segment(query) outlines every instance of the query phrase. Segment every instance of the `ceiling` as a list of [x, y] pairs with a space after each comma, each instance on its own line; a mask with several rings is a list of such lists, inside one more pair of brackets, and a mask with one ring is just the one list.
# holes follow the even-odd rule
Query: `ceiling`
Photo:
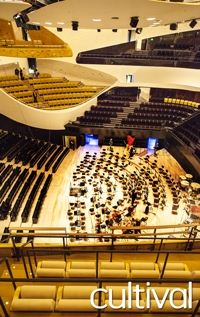
[[[160, 25], [164, 25], [187, 20], [197, 19], [200, 15], [200, 4], [180, 3], [171, 3], [166, 1], [136, 0], [82, 0], [67, 0], [55, 3], [42, 8], [28, 15], [31, 23], [37, 22], [44, 26], [51, 26], [56, 27], [71, 28], [71, 21], [79, 21], [79, 28], [86, 29], [130, 29], [130, 18], [139, 16], [139, 22], [137, 26], [139, 28], [149, 27], [155, 21], [160, 21]], [[154, 21], [147, 21], [147, 18], [155, 18]], [[93, 21], [93, 19], [101, 19], [101, 21]], [[52, 23], [53, 24], [44, 24], [47, 22]], [[59, 23], [65, 23], [63, 24], [57, 24]]]
[[[200, 26], [200, 1], [194, 0], [185, 0], [183, 3], [171, 2], [176, 0], [95, 0], [63, 0], [43, 7], [28, 14], [30, 24], [37, 24], [48, 27], [52, 27], [71, 28], [72, 21], [79, 21], [79, 29], [131, 29], [130, 24], [131, 17], [140, 17], [136, 28], [143, 28], [151, 26], [153, 23], [158, 22], [154, 25], [167, 25], [173, 23], [185, 21], [189, 21], [193, 19], [199, 19], [197, 22]], [[3, 1], [5, 2], [0, 2], [0, 18], [3, 19], [11, 20], [14, 14], [13, 9], [11, 11], [8, 5], [10, 2]], [[16, 13], [19, 13], [19, 5], [16, 1]], [[148, 21], [147, 18], [156, 18], [152, 21]], [[93, 21], [93, 19], [102, 19], [99, 21]], [[27, 3], [23, 2], [24, 5], [31, 6]], [[195, 3], [191, 3], [191, 1], [195, 1]]]

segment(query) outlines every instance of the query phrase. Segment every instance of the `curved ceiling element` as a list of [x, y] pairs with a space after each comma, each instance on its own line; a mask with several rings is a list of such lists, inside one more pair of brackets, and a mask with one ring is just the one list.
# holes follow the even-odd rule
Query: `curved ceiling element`
[[13, 16], [19, 12], [23, 11], [31, 7], [32, 6], [28, 3], [21, 1], [12, 1], [12, 0], [8, 2], [4, 1], [0, 2], [0, 19], [5, 20], [9, 20], [9, 21], [13, 19]]
[[154, 18], [155, 20], [160, 22], [160, 25], [166, 25], [182, 21], [189, 21], [193, 19], [198, 19], [198, 7], [199, 3], [175, 3], [170, 1], [144, 0], [126, 0], [125, 2], [120, 0], [97, 0], [99, 1], [87, 0], [82, 1], [78, 0], [64, 0], [66, 1], [57, 2], [46, 6], [28, 14], [29, 19], [32, 24], [36, 23], [44, 26], [50, 23], [49, 26], [67, 28], [72, 28], [72, 21], [79, 21], [79, 29], [130, 29], [130, 21], [131, 17], [138, 17], [139, 21], [136, 28], [141, 28], [148, 27], [152, 24], [152, 20], [147, 20], [147, 18]]

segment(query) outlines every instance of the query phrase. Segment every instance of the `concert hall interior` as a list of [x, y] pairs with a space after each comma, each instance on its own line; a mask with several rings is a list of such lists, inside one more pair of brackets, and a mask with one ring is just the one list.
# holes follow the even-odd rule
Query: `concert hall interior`
[[[87, 314], [98, 317], [119, 315], [164, 316], [197, 316], [200, 308], [200, 149], [200, 20], [198, 13], [200, 0], [157, 0], [97, 1], [88, 0], [34, 1], [0, 1], [0, 232], [0, 315], [7, 317], [27, 316], [58, 317], [62, 315], [78, 317]], [[122, 287], [129, 293], [128, 281], [134, 285], [139, 284], [144, 292], [132, 298], [132, 308], [116, 308], [121, 305]], [[90, 295], [96, 288], [113, 288], [113, 300], [115, 308], [111, 307], [107, 292], [98, 292], [95, 296], [95, 302], [99, 309], [91, 306]], [[149, 287], [155, 289], [160, 302], [163, 298], [167, 301], [159, 311], [154, 295], [147, 295]], [[184, 296], [191, 298], [189, 284], [192, 280], [192, 307], [183, 307]], [[164, 289], [172, 290], [179, 287], [176, 295], [166, 297]], [[138, 310], [138, 299], [143, 307]], [[126, 298], [127, 306], [131, 302]]]

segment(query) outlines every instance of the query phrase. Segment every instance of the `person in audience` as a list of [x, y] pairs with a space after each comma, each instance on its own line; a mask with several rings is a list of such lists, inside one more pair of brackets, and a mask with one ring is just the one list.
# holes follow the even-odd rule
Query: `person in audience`
[[19, 78], [19, 69], [16, 67], [14, 72], [17, 77]]
[[24, 80], [24, 77], [23, 70], [20, 68], [19, 72], [21, 80]]
[[114, 221], [112, 217], [108, 217], [110, 218], [105, 221], [107, 227], [109, 228], [113, 225]]
[[34, 90], [33, 93], [33, 99], [34, 103], [37, 103], [37, 98], [38, 94], [36, 90]]

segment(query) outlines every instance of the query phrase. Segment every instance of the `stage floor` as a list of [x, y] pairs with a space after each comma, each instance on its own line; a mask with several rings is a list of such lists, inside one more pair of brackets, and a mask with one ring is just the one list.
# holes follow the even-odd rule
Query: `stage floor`
[[[131, 202], [129, 198], [128, 186], [138, 189], [140, 186], [142, 194], [140, 199], [137, 199], [137, 204], [134, 214], [134, 218], [140, 219], [146, 216], [144, 212], [146, 204], [144, 203], [145, 195], [148, 191], [148, 201], [151, 205], [146, 226], [154, 226], [186, 223], [191, 206], [189, 204], [190, 200], [195, 201], [194, 205], [197, 205], [199, 201], [190, 188], [181, 188], [181, 186], [177, 186], [178, 205], [174, 206], [172, 192], [172, 190], [167, 181], [166, 174], [177, 184], [179, 184], [179, 176], [187, 173], [169, 153], [164, 149], [159, 150], [155, 158], [153, 150], [142, 149], [136, 148], [137, 153], [128, 161], [128, 151], [123, 147], [113, 147], [113, 155], [110, 151], [109, 146], [83, 146], [74, 151], [71, 150], [63, 161], [55, 174], [53, 174], [53, 179], [42, 207], [37, 225], [32, 223], [32, 215], [35, 205], [32, 206], [31, 212], [27, 223], [22, 223], [20, 214], [15, 222], [10, 222], [10, 218], [0, 222], [2, 233], [5, 227], [21, 227], [22, 231], [25, 227], [39, 228], [40, 227], [48, 227], [55, 228], [59, 227], [66, 228], [66, 232], [83, 232], [92, 233], [96, 232], [96, 223], [97, 219], [96, 215], [100, 214], [101, 224], [105, 224], [106, 215], [102, 213], [102, 203], [112, 212], [115, 206], [122, 213], [124, 208], [130, 206]], [[143, 169], [149, 172], [150, 176], [153, 180], [158, 179], [159, 187], [158, 191], [162, 198], [158, 204], [155, 204], [155, 199], [153, 191], [146, 174], [142, 174]], [[33, 243], [62, 243], [62, 239], [58, 238], [36, 238]], [[81, 207], [73, 207], [72, 213], [78, 208], [78, 214], [69, 219], [68, 213], [74, 203]], [[122, 214], [122, 221], [120, 225], [126, 225], [130, 220]], [[79, 221], [79, 226], [76, 226], [75, 231], [69, 223]], [[84, 164], [77, 173], [77, 166], [80, 166], [81, 162]], [[90, 208], [94, 208], [95, 215], [91, 215]], [[167, 172], [163, 175], [160, 171], [160, 167]], [[86, 194], [82, 195], [81, 189], [86, 189]], [[104, 228], [102, 232], [109, 232], [109, 228]], [[134, 174], [137, 176], [134, 180], [130, 175]], [[84, 242], [79, 240], [74, 242], [79, 244]], [[84, 186], [80, 186], [82, 181], [86, 182]], [[112, 197], [112, 201], [107, 200], [108, 196]], [[152, 168], [152, 163], [156, 161], [156, 165]], [[118, 206], [118, 200], [124, 201]], [[95, 161], [93, 165], [90, 164], [93, 159]], [[72, 177], [77, 174], [77, 179]], [[95, 197], [93, 203], [91, 197]], [[122, 233], [121, 230], [114, 233]], [[105, 155], [102, 158], [102, 151]], [[118, 159], [118, 166], [115, 164]], [[27, 238], [23, 238], [24, 243]], [[86, 160], [86, 151], [88, 156]], [[121, 160], [122, 156], [125, 160]], [[26, 202], [23, 202], [23, 207]]]

